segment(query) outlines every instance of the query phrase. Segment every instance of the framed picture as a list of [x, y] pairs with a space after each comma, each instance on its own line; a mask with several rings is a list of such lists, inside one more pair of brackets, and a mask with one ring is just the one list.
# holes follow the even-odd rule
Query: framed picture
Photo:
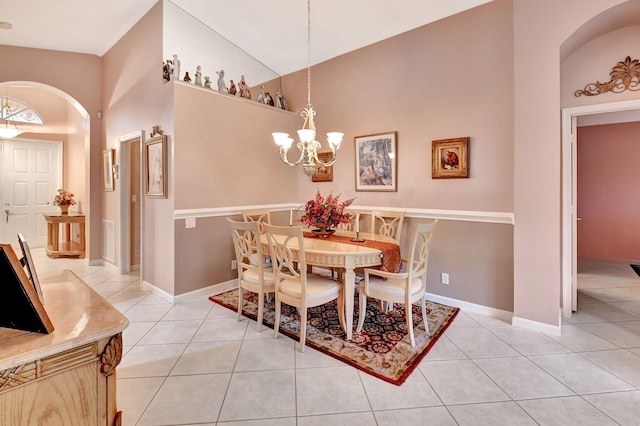
[[355, 149], [356, 191], [397, 191], [397, 141], [396, 132], [390, 132], [378, 134], [355, 137]]
[[102, 161], [103, 183], [103, 191], [114, 191], [114, 175], [113, 171], [114, 157], [114, 149], [108, 149], [103, 151], [102, 152]]
[[432, 179], [455, 178], [468, 178], [469, 174], [468, 151], [469, 137], [456, 138], [432, 141]]
[[0, 279], [2, 283], [2, 296], [0, 300], [0, 327], [2, 327], [48, 334], [54, 331], [54, 326], [47, 314], [27, 274], [15, 253], [11, 244], [0, 244]]
[[23, 255], [22, 259], [20, 260], [21, 264], [25, 267], [28, 277], [33, 285], [37, 295], [41, 303], [44, 304], [44, 300], [40, 284], [35, 267], [27, 241], [21, 233], [17, 234], [18, 239]]
[[156, 198], [167, 198], [167, 158], [166, 135], [160, 135], [145, 141], [144, 155], [145, 173], [145, 180], [146, 196]]
[[[325, 166], [319, 165], [316, 172], [312, 177], [312, 182], [333, 182], [333, 166]], [[332, 154], [331, 152], [324, 152], [317, 155], [319, 160], [325, 162], [330, 161]]]

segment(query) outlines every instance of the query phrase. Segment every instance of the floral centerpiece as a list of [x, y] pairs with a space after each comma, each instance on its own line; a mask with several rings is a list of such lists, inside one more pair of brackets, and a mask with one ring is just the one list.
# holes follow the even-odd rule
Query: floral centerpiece
[[330, 193], [326, 198], [322, 196], [319, 190], [318, 190], [314, 199], [308, 201], [305, 205], [305, 212], [300, 221], [310, 226], [329, 229], [341, 223], [348, 223], [351, 219], [351, 215], [343, 211], [354, 202], [354, 197], [343, 202], [339, 202], [340, 195], [334, 196]]
[[54, 205], [60, 207], [62, 214], [67, 214], [68, 210], [71, 205], [76, 205], [77, 203], [74, 197], [76, 195], [64, 189], [58, 189], [57, 193], [54, 198]]

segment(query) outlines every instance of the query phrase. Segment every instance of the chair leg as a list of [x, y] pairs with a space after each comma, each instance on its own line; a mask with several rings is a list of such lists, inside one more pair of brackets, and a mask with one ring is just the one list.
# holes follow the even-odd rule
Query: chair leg
[[414, 347], [415, 345], [415, 340], [412, 321], [412, 304], [410, 303], [405, 303], [406, 319], [406, 323], [408, 328], [410, 339], [411, 346]]
[[429, 333], [428, 316], [427, 318], [426, 307], [426, 301], [424, 295], [422, 299], [421, 298], [422, 307], [422, 311], [423, 321], [424, 327], [426, 332]]
[[299, 351], [303, 353], [305, 349], [306, 337], [307, 312], [308, 311], [306, 307], [302, 308], [300, 308], [300, 332]]
[[339, 323], [344, 331], [346, 327], [345, 320], [345, 315], [344, 308], [345, 310], [344, 301], [344, 296], [343, 289], [341, 289], [338, 296], [337, 303], [337, 307], [339, 319]]
[[242, 317], [243, 299], [244, 292], [242, 286], [239, 286], [239, 290], [237, 316], [237, 321], [240, 321]]
[[359, 293], [359, 318], [356, 330], [357, 333], [360, 333], [362, 329], [365, 320], [367, 300], [367, 297], [361, 289]]
[[264, 307], [264, 300], [265, 296], [264, 292], [259, 292], [258, 295], [258, 308], [257, 321], [257, 325], [256, 329], [259, 333], [261, 330], [261, 326], [263, 321]]
[[276, 295], [275, 308], [274, 331], [274, 338], [277, 338], [278, 336], [280, 322], [281, 308], [281, 304]]

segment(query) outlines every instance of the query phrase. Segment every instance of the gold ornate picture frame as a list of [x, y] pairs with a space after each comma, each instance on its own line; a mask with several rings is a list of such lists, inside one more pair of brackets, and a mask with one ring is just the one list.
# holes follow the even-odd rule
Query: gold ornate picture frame
[[103, 191], [115, 191], [114, 178], [114, 162], [115, 150], [112, 148], [102, 151], [102, 163], [103, 185]]
[[160, 135], [145, 141], [144, 152], [145, 178], [145, 189], [147, 197], [156, 198], [167, 198], [167, 181], [168, 177], [167, 172], [167, 146], [166, 136]]
[[[312, 182], [333, 182], [333, 166], [328, 166], [318, 165], [316, 173], [312, 177]], [[332, 152], [323, 152], [317, 154], [319, 160], [325, 162], [329, 161], [332, 156]]]
[[432, 179], [459, 178], [469, 178], [469, 157], [468, 150], [470, 137], [456, 138], [432, 141]]

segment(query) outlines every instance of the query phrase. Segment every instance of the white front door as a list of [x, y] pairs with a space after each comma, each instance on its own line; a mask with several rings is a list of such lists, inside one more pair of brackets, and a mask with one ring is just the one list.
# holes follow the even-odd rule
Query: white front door
[[2, 140], [2, 160], [0, 171], [2, 182], [0, 189], [0, 200], [2, 204], [2, 242], [12, 244], [17, 247], [17, 233], [21, 232], [31, 247], [42, 247], [46, 245], [47, 234], [46, 223], [42, 215], [46, 213], [57, 212], [53, 205], [53, 198], [62, 182], [62, 142], [42, 142], [18, 140]]

